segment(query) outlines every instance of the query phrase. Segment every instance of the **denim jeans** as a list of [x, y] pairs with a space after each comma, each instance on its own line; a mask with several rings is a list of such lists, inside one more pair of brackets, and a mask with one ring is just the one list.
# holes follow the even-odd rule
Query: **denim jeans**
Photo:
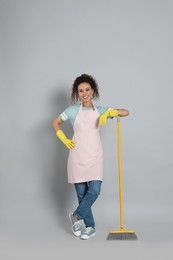
[[82, 218], [86, 227], [91, 227], [95, 228], [95, 223], [91, 208], [91, 207], [99, 195], [100, 194], [101, 186], [102, 181], [98, 180], [94, 180], [92, 181], [79, 183], [75, 183], [75, 187], [78, 199], [79, 205], [75, 211], [73, 213], [80, 221]]

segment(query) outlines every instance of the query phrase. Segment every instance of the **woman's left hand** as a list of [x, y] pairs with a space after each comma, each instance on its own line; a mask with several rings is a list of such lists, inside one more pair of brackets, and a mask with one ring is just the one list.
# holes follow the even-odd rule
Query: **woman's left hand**
[[101, 115], [99, 119], [99, 123], [102, 127], [103, 126], [106, 124], [107, 118], [108, 117], [118, 117], [118, 110], [114, 109], [116, 110], [108, 110]]

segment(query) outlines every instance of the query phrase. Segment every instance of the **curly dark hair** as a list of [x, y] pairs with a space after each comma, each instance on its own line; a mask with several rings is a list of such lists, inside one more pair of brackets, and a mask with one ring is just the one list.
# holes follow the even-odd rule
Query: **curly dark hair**
[[86, 74], [81, 74], [83, 75], [79, 76], [75, 79], [73, 84], [72, 87], [71, 99], [72, 103], [77, 103], [79, 101], [78, 92], [78, 88], [79, 84], [84, 83], [89, 83], [91, 87], [94, 91], [93, 95], [93, 99], [99, 99], [99, 88], [97, 83], [95, 79], [90, 75]]

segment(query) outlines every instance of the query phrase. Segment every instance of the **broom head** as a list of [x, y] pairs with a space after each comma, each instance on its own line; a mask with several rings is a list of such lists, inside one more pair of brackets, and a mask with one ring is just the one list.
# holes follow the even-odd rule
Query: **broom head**
[[136, 240], [138, 239], [136, 235], [134, 230], [111, 230], [108, 235], [107, 240]]

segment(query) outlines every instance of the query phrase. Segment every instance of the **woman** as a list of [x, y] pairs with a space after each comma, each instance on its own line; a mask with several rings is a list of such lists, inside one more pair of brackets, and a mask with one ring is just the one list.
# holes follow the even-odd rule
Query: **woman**
[[[96, 234], [95, 223], [91, 207], [98, 197], [100, 193], [103, 176], [103, 151], [99, 131], [99, 125], [103, 126], [106, 122], [107, 118], [111, 118], [119, 116], [121, 117], [126, 116], [129, 114], [128, 110], [122, 109], [111, 109], [107, 107], [95, 106], [92, 99], [99, 99], [99, 89], [96, 80], [91, 75], [83, 74], [74, 80], [71, 97], [73, 105], [69, 107], [53, 121], [53, 127], [57, 136], [66, 146], [70, 150], [67, 164], [68, 178], [68, 183], [73, 183], [77, 194], [79, 204], [75, 211], [70, 213], [69, 216], [71, 221], [73, 234], [84, 239], [88, 239]], [[69, 119], [73, 125], [74, 133], [72, 140], [67, 138], [60, 127], [62, 123]], [[80, 220], [83, 220], [85, 225], [85, 230], [82, 235]]]

